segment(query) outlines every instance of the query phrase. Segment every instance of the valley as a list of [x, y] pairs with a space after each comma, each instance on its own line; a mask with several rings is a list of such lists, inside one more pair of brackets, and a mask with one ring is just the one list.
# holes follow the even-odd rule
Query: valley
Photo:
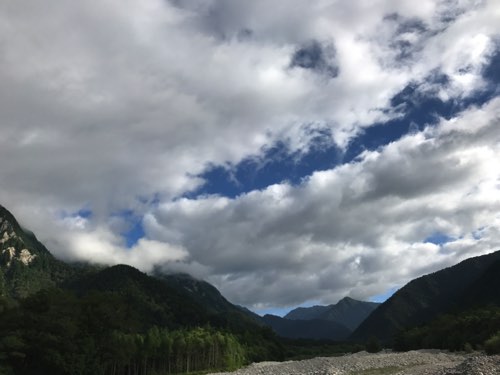
[[[0, 205], [0, 373], [30, 375], [41, 374], [126, 374], [145, 375], [237, 370], [236, 374], [349, 374], [353, 375], [398, 374], [452, 375], [469, 373], [462, 368], [484, 368], [483, 375], [494, 374], [499, 367], [500, 334], [500, 292], [491, 285], [498, 285], [500, 251], [468, 259], [456, 265], [411, 281], [382, 304], [359, 301], [347, 297], [332, 305], [295, 309], [283, 318], [271, 315], [261, 317], [240, 306], [232, 304], [213, 285], [185, 274], [166, 274], [157, 269], [149, 275], [127, 265], [69, 264], [56, 259], [32, 232], [23, 228], [8, 210]], [[379, 352], [383, 348], [391, 348], [399, 352]], [[494, 356], [484, 356], [483, 351]]]

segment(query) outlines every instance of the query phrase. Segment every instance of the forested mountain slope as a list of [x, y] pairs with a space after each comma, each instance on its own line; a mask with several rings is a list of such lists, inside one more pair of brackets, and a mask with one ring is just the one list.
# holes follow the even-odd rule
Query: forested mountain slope
[[80, 270], [56, 259], [36, 237], [33, 233], [21, 227], [12, 214], [2, 206], [0, 206], [0, 296], [12, 298], [23, 298], [37, 291], [48, 287], [52, 287], [72, 277]]
[[211, 285], [184, 275], [172, 275], [155, 278], [125, 264], [108, 267], [76, 267], [55, 259], [33, 234], [23, 229], [5, 208], [0, 207], [0, 373], [19, 374], [143, 374], [156, 372], [169, 373], [236, 368], [247, 362], [270, 359], [278, 360], [283, 358], [283, 349], [271, 329], [257, 324], [251, 315], [230, 303]]
[[497, 284], [490, 284], [498, 281], [498, 270], [500, 258], [500, 251], [468, 259], [456, 265], [416, 279], [408, 283], [374, 311], [358, 328], [350, 337], [355, 340], [363, 340], [371, 336], [375, 336], [385, 341], [391, 340], [398, 331], [426, 323], [442, 314], [464, 310], [475, 306], [498, 303], [499, 298]]
[[292, 320], [273, 315], [265, 315], [262, 319], [264, 323], [270, 326], [279, 336], [289, 338], [298, 339], [296, 338], [308, 339], [342, 341], [347, 339], [352, 332], [348, 328], [341, 324], [336, 322], [316, 319], [304, 320]]

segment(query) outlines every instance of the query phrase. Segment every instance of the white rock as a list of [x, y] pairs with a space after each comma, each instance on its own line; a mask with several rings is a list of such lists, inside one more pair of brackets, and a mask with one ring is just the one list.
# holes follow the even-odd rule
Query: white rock
[[19, 259], [24, 265], [28, 265], [36, 258], [36, 254], [32, 254], [26, 249], [22, 249], [19, 255]]
[[4, 243], [10, 239], [8, 238], [10, 238], [8, 233], [6, 230], [3, 234], [3, 236], [1, 240], [0, 238], [0, 243]]
[[8, 247], [2, 251], [2, 254], [5, 254], [5, 252], [8, 256], [7, 267], [10, 267], [11, 263], [14, 258], [16, 253], [16, 249], [13, 247]]

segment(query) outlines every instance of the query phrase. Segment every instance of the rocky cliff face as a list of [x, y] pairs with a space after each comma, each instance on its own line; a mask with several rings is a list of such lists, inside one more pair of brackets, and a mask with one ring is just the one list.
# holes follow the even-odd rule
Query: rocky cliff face
[[27, 266], [36, 259], [37, 255], [31, 252], [26, 248], [26, 244], [21, 236], [16, 233], [14, 225], [5, 217], [0, 217], [0, 251], [1, 255], [0, 260], [0, 265], [5, 267], [10, 268], [14, 262], [18, 261]]
[[22, 228], [13, 215], [4, 207], [0, 206], [0, 296], [11, 298], [22, 298], [41, 289], [53, 286], [64, 280], [75, 272], [72, 267], [57, 260], [50, 253], [37, 239], [34, 234]]

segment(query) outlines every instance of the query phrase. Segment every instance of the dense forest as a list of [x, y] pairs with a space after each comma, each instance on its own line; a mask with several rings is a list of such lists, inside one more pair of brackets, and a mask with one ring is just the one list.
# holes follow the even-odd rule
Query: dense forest
[[79, 298], [73, 293], [57, 289], [40, 291], [16, 304], [12, 304], [3, 298], [0, 309], [0, 346], [1, 374], [132, 374], [136, 375], [153, 374], [182, 373], [203, 370], [236, 369], [251, 360], [282, 359], [282, 350], [269, 329], [248, 330], [235, 333], [224, 327], [212, 327], [208, 323], [203, 327], [181, 327], [170, 329], [166, 327], [152, 326], [146, 329], [124, 296], [106, 292], [95, 292]]
[[130, 293], [124, 294], [106, 291], [92, 291], [84, 295], [68, 290], [53, 288], [40, 291], [18, 302], [4, 298], [0, 300], [0, 374], [53, 375], [78, 374], [115, 375], [145, 375], [185, 373], [212, 370], [232, 370], [254, 361], [308, 358], [320, 355], [327, 356], [363, 350], [363, 345], [322, 340], [298, 340], [280, 339], [267, 327], [250, 324], [243, 319], [233, 320], [213, 319], [201, 324], [199, 318], [186, 316], [199, 324], [187, 325], [179, 324], [145, 325], [141, 315], [136, 314], [138, 306], [131, 302]]
[[357, 340], [365, 340], [371, 336], [375, 336], [386, 345], [390, 344], [394, 336], [400, 331], [412, 327], [419, 327], [427, 324], [441, 316], [482, 308], [491, 305], [500, 307], [500, 289], [496, 287], [500, 282], [500, 250], [486, 255], [467, 259], [456, 265], [412, 280], [376, 309], [356, 330], [350, 338]]
[[233, 369], [249, 362], [270, 359], [279, 360], [284, 358], [284, 348], [271, 329], [260, 325], [253, 317], [225, 300], [213, 286], [185, 275], [157, 275], [153, 277], [129, 266], [121, 265], [111, 267], [68, 264], [55, 259], [33, 233], [21, 227], [9, 211], [0, 206], [0, 374], [121, 374], [134, 375], [180, 373], [211, 370]]
[[500, 332], [500, 308], [492, 306], [483, 308], [471, 310], [459, 313], [442, 315], [432, 321], [428, 324], [400, 331], [395, 337], [393, 346], [395, 350], [402, 351], [425, 348], [442, 349], [453, 351], [461, 351], [482, 350], [484, 349], [491, 354], [500, 352], [500, 343], [497, 338]]

